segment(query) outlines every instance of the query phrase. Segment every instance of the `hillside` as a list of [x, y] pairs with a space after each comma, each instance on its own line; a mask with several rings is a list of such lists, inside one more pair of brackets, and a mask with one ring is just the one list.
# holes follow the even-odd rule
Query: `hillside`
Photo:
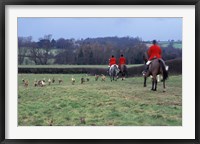
[[[151, 44], [151, 42], [141, 41], [143, 40], [139, 38], [127, 37], [112, 37], [94, 38], [90, 38], [78, 40], [61, 38], [57, 40], [51, 39], [52, 38], [46, 39], [44, 38], [39, 40], [38, 42], [32, 41], [31, 38], [27, 38], [19, 37], [18, 40], [18, 61], [19, 65], [67, 65], [65, 64], [72, 65], [107, 65], [110, 57], [113, 55], [118, 59], [122, 53], [126, 57], [127, 61], [127, 64], [143, 64], [143, 57], [144, 53], [148, 50], [148, 48]], [[162, 53], [163, 59], [166, 60], [174, 59], [178, 58], [182, 58], [182, 41], [159, 41], [158, 43], [161, 47], [163, 52]]]

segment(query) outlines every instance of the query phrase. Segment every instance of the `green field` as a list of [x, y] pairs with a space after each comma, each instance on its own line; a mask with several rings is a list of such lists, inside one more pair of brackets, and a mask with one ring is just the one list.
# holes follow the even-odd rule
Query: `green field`
[[[143, 77], [130, 77], [123, 81], [120, 80], [111, 82], [108, 77], [104, 83], [102, 80], [95, 81], [94, 76], [88, 76], [89, 81], [82, 84], [80, 81], [81, 77], [86, 77], [85, 74], [79, 74], [73, 75], [76, 80], [75, 85], [70, 84], [72, 75], [68, 74], [18, 74], [18, 126], [50, 126], [48, 125], [56, 126], [107, 126], [111, 125], [118, 126], [182, 126], [182, 75], [176, 76], [170, 76], [166, 83], [167, 91], [163, 94], [162, 83], [158, 83], [158, 89], [156, 92], [150, 91], [151, 83], [149, 78], [145, 89], [143, 86]], [[34, 87], [33, 82], [36, 77], [37, 80], [45, 78], [47, 80], [54, 77], [56, 79], [56, 83], [42, 87]], [[22, 78], [30, 82], [27, 88], [23, 87]], [[58, 84], [58, 79], [64, 79], [64, 84]]]
[[182, 46], [182, 43], [174, 43], [173, 47], [174, 46], [176, 48], [180, 48], [181, 50]]
[[[182, 49], [182, 43], [180, 42], [174, 42], [173, 45], [174, 48]], [[160, 42], [157, 44], [161, 46], [160, 47], [164, 48], [168, 47], [169, 43], [170, 42], [165, 41], [167, 42]], [[147, 47], [150, 47], [152, 44], [153, 43], [146, 43]]]

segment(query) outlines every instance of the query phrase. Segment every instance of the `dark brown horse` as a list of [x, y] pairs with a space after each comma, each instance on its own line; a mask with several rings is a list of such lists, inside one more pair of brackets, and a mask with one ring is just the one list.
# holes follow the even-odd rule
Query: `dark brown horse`
[[125, 64], [121, 64], [119, 67], [121, 76], [122, 76], [122, 80], [123, 80], [125, 79], [125, 75], [126, 77], [128, 73], [127, 70], [127, 66]]
[[144, 76], [144, 87], [146, 87], [146, 82], [147, 76], [148, 78], [151, 74], [152, 78], [152, 89], [150, 90], [156, 91], [157, 89], [157, 75], [162, 75], [163, 79], [162, 82], [163, 80], [163, 92], [167, 91], [165, 89], [165, 81], [168, 77], [168, 72], [166, 70], [164, 63], [163, 64], [162, 60], [158, 59], [153, 59], [150, 64], [149, 67], [148, 71], [147, 72]]

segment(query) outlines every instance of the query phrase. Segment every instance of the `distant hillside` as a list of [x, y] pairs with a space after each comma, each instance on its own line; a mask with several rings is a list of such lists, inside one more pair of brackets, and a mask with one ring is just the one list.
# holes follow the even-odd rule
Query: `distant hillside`
[[[33, 42], [31, 37], [18, 37], [18, 65], [58, 65], [62, 64], [79, 65], [106, 65], [109, 63], [109, 59], [113, 54], [118, 60], [121, 54], [125, 56], [127, 60], [127, 64], [141, 64], [144, 62], [143, 57], [144, 53], [148, 50], [148, 48], [151, 44], [151, 42], [144, 42], [141, 38], [135, 37], [136, 38], [130, 37], [113, 37], [91, 38], [83, 39], [79, 40], [71, 39], [67, 39], [61, 38], [57, 40], [51, 39], [51, 35], [48, 35], [36, 42], [34, 40]], [[182, 57], [182, 45], [181, 41], [168, 41], [166, 42], [159, 42], [163, 51], [162, 55], [165, 60], [180, 58]]]
[[[158, 43], [162, 48], [166, 48], [170, 46], [172, 46], [174, 48], [182, 49], [182, 41], [172, 41], [174, 42], [168, 41], [159, 41]], [[150, 42], [145, 42], [146, 46], [149, 47], [153, 44]]]

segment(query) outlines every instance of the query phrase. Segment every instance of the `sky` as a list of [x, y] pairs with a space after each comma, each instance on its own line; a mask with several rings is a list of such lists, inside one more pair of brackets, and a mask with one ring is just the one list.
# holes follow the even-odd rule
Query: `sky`
[[33, 41], [37, 41], [46, 35], [51, 34], [53, 39], [58, 40], [56, 39], [62, 38], [69, 39], [73, 38], [77, 40], [79, 39], [103, 37], [113, 37], [111, 36], [124, 37], [128, 36], [131, 37], [139, 37], [143, 40], [146, 41], [150, 40], [151, 41], [154, 39], [163, 41], [172, 40], [182, 40], [182, 18], [18, 18], [18, 36], [25, 37], [32, 35]]

